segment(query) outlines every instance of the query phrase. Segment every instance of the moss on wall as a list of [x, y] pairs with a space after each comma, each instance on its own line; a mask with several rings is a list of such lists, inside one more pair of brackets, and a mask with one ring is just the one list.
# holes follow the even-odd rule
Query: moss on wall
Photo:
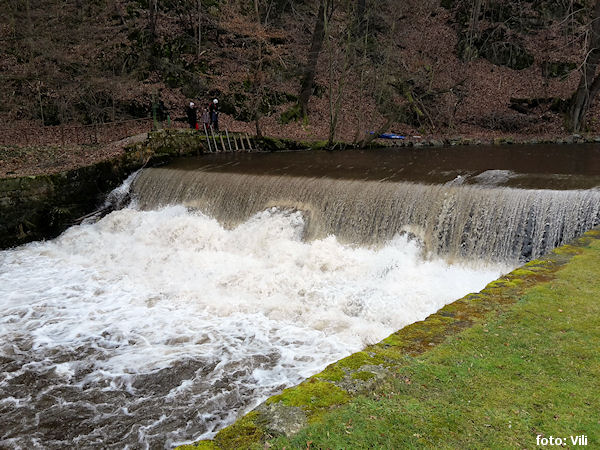
[[101, 205], [105, 195], [120, 184], [129, 174], [147, 164], [162, 164], [176, 156], [192, 153], [201, 152], [203, 147], [197, 133], [162, 131], [149, 134], [148, 140], [126, 147], [124, 153], [115, 158], [72, 170], [52, 174], [0, 179], [0, 248], [6, 248], [37, 240], [53, 238], [62, 232], [80, 218], [92, 212]]

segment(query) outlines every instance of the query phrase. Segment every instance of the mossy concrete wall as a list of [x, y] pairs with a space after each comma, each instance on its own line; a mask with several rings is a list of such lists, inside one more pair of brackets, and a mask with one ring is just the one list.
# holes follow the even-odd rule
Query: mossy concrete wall
[[217, 433], [213, 440], [200, 442], [195, 446], [185, 446], [181, 448], [241, 449], [246, 448], [267, 448], [269, 440], [282, 436], [290, 437], [311, 424], [318, 424], [328, 414], [337, 408], [351, 402], [354, 397], [367, 393], [419, 356], [477, 324], [481, 324], [508, 310], [522, 298], [524, 294], [534, 286], [553, 280], [559, 270], [567, 265], [574, 256], [589, 251], [594, 242], [600, 241], [600, 229], [594, 229], [570, 244], [558, 248], [545, 257], [532, 261], [491, 283], [479, 293], [471, 294], [446, 306], [423, 321], [412, 324], [394, 333], [382, 341], [363, 350], [328, 366], [324, 371], [308, 379], [299, 385], [285, 390], [281, 394], [274, 396], [230, 426]]
[[145, 165], [154, 165], [164, 163], [176, 156], [192, 153], [202, 152], [203, 146], [196, 133], [174, 132], [157, 132], [150, 134], [146, 140], [126, 147], [123, 154], [115, 158], [72, 170], [52, 174], [5, 178], [0, 179], [0, 248], [8, 248], [36, 240], [53, 238], [70, 226], [79, 218], [94, 211], [101, 204], [106, 194], [123, 182], [128, 175]]
[[[0, 179], [0, 248], [7, 248], [36, 240], [53, 238], [70, 226], [79, 218], [94, 211], [102, 202], [105, 195], [120, 184], [132, 172], [146, 165], [157, 165], [166, 163], [174, 157], [188, 155], [198, 155], [210, 152], [204, 135], [194, 130], [175, 130], [159, 130], [148, 134], [147, 139], [125, 146], [123, 154], [115, 158], [72, 170], [50, 174], [4, 178]], [[245, 142], [250, 141], [254, 151], [279, 151], [323, 148], [324, 142], [309, 143], [266, 138], [247, 138]], [[220, 151], [222, 148], [221, 138], [217, 137]], [[224, 137], [225, 148], [229, 147]]]
[[67, 226], [78, 218], [94, 210], [100, 201], [101, 195], [116, 187], [126, 174], [132, 170], [119, 161], [107, 161], [91, 166], [54, 174], [0, 179], [0, 247], [5, 248], [36, 240], [53, 237], [63, 231]]

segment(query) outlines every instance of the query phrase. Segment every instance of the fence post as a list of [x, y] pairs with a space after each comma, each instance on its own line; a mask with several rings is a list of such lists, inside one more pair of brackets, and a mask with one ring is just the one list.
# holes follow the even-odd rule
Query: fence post
[[212, 150], [210, 141], [207, 129], [207, 127], [206, 123], [203, 123], [203, 127], [205, 132], [206, 139], [208, 146], [209, 152], [213, 153], [212, 152]]
[[225, 131], [227, 139], [229, 150], [231, 152], [233, 151], [232, 148], [230, 140], [229, 135], [227, 128], [225, 128]]
[[214, 134], [214, 130], [212, 126], [212, 125], [210, 126], [211, 132], [211, 133], [213, 140], [215, 151], [216, 152], [218, 152], [218, 147], [216, 139]]

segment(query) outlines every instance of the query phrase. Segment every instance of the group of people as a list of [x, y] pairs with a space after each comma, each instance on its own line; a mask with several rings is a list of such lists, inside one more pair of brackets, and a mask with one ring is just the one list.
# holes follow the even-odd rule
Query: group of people
[[202, 127], [207, 130], [212, 127], [213, 131], [219, 132], [219, 104], [218, 99], [214, 98], [208, 107], [204, 107], [201, 112], [201, 123], [198, 122], [198, 108], [194, 102], [190, 102], [186, 110], [188, 121], [190, 128], [198, 130]]

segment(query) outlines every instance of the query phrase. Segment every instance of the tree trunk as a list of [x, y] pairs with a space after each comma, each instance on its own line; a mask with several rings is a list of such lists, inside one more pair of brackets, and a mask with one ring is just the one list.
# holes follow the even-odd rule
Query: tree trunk
[[254, 0], [254, 4], [255, 14], [257, 18], [257, 20], [259, 24], [261, 23], [260, 14], [260, 10], [258, 0]]
[[[335, 95], [334, 94], [334, 72], [333, 70], [334, 64], [333, 43], [328, 39], [329, 55], [329, 92], [330, 114], [330, 123], [328, 139], [328, 148], [333, 150], [337, 127], [339, 119], [342, 101], [343, 96], [345, 92], [346, 80], [354, 58], [353, 51], [354, 53], [352, 33], [349, 29], [345, 46], [343, 67], [337, 83]], [[328, 22], [326, 22], [326, 30], [327, 32]]]
[[359, 35], [361, 36], [365, 33], [366, 27], [365, 15], [366, 5], [366, 0], [357, 0], [356, 12], [357, 28]]
[[150, 34], [152, 41], [154, 41], [156, 37], [156, 27], [157, 5], [157, 0], [151, 0], [149, 3], [149, 22]]
[[42, 125], [43, 127], [45, 124], [44, 112], [43, 107], [41, 92], [41, 82], [39, 81], [38, 80], [37, 85], [38, 96], [40, 111], [40, 113]]
[[332, 4], [332, 0], [321, 0], [317, 15], [310, 49], [308, 55], [308, 60], [304, 70], [298, 102], [302, 116], [306, 117], [308, 113], [308, 103], [313, 91], [315, 75], [319, 56], [322, 49], [325, 36], [325, 25], [326, 15]]
[[262, 131], [260, 125], [260, 113], [257, 113], [256, 117], [255, 115], [255, 126], [256, 134], [257, 138], [262, 138], [263, 136]]
[[479, 36], [479, 18], [481, 14], [482, 2], [484, 0], [473, 0], [473, 7], [471, 12], [471, 16], [468, 30], [467, 31], [467, 45], [466, 52], [462, 56], [467, 60], [471, 60], [477, 57], [477, 51], [475, 48], [475, 43]]
[[578, 88], [571, 98], [570, 120], [572, 131], [576, 132], [581, 131], [585, 124], [585, 117], [594, 98], [600, 89], [600, 75], [596, 76], [596, 72], [600, 61], [600, 0], [597, 0], [591, 21], [590, 30], [589, 44], [582, 70], [582, 74]]
[[198, 14], [198, 39], [197, 58], [199, 62], [201, 55], [201, 37], [202, 13], [202, 4], [201, 0], [197, 0]]
[[368, 134], [363, 140], [359, 142], [358, 146], [361, 148], [365, 148], [367, 146], [375, 139], [379, 137], [379, 135], [387, 131], [390, 127], [394, 121], [394, 118], [388, 116], [385, 123], [381, 127], [371, 134]]
[[[253, 85], [252, 90], [254, 99], [253, 104], [253, 113], [257, 138], [262, 138], [262, 132], [260, 124], [260, 120], [262, 115], [260, 110], [264, 93], [264, 87], [263, 70], [262, 70], [264, 59], [263, 45], [265, 45], [262, 38], [258, 40], [256, 60], [256, 64], [254, 68]], [[259, 0], [254, 0], [254, 6], [257, 26], [264, 32], [264, 28], [261, 22]]]
[[157, 11], [157, 0], [150, 0], [148, 4], [149, 10], [149, 22], [150, 40], [149, 63], [151, 68], [154, 69], [156, 68], [156, 33]]

